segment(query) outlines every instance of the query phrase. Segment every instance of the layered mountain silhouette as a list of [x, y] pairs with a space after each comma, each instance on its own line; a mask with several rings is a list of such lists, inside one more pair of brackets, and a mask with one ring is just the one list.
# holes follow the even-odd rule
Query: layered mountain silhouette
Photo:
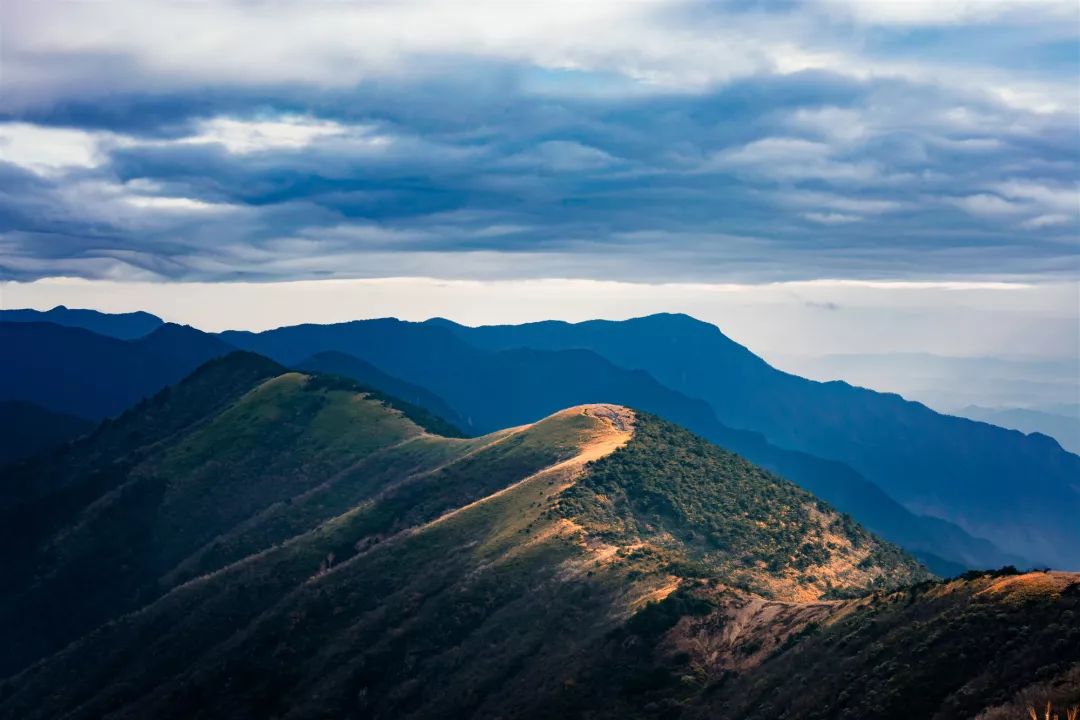
[[1080, 651], [1074, 615], [1080, 608], [1078, 577], [1059, 573], [978, 575], [938, 584], [909, 556], [803, 489], [655, 415], [608, 402], [579, 405], [473, 438], [443, 437], [429, 411], [337, 376], [294, 371], [256, 354], [236, 351], [215, 360], [57, 452], [18, 467], [1, 521], [11, 540], [0, 548], [0, 620], [5, 628], [0, 667], [0, 718], [643, 717], [827, 717], [971, 716], [1016, 701], [1040, 682], [1064, 695]]
[[114, 416], [210, 359], [240, 347], [259, 352], [287, 366], [347, 376], [389, 395], [403, 397], [471, 436], [530, 421], [563, 408], [583, 403], [614, 402], [655, 413], [792, 480], [912, 552], [943, 576], [969, 567], [1045, 564], [1069, 569], [1077, 564], [1076, 492], [1073, 479], [1080, 471], [1080, 459], [1062, 450], [1051, 440], [937, 414], [916, 403], [839, 383], [817, 383], [780, 373], [709, 325], [684, 316], [663, 315], [622, 322], [552, 323], [470, 329], [439, 320], [419, 324], [380, 319], [333, 325], [300, 325], [260, 333], [230, 332], [215, 336], [167, 323], [137, 340], [122, 340], [52, 323], [0, 322], [0, 340], [25, 351], [0, 357], [0, 397], [94, 420]]
[[970, 405], [956, 411], [957, 415], [999, 426], [1029, 433], [1039, 432], [1054, 438], [1067, 450], [1075, 454], [1080, 452], [1080, 406], [1064, 406], [1057, 412], [1049, 412], [1020, 408], [992, 408]]
[[42, 322], [12, 322], [0, 322], [0, 347], [18, 350], [0, 353], [0, 400], [30, 402], [55, 412], [96, 420], [117, 415], [140, 400], [177, 381], [208, 360], [230, 351], [230, 346], [215, 337], [186, 326], [166, 324], [137, 339], [125, 340], [96, 333], [85, 329]]
[[105, 313], [84, 309], [72, 309], [61, 305], [46, 311], [27, 309], [0, 310], [0, 322], [45, 322], [68, 327], [80, 328], [111, 337], [126, 340], [132, 340], [144, 337], [165, 324], [161, 318], [142, 311], [129, 313]]

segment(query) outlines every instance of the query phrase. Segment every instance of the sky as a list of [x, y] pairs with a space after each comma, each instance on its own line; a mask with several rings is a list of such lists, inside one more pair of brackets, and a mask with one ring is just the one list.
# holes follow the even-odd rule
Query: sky
[[758, 351], [796, 355], [879, 351], [1077, 357], [1079, 341], [1080, 4], [1042, 0], [924, 2], [591, 0], [527, 2], [321, 1], [6, 0], [0, 9], [0, 302], [6, 307], [58, 304], [153, 311], [201, 326], [264, 327], [353, 316], [445, 316], [476, 323], [689, 311], [703, 316]]

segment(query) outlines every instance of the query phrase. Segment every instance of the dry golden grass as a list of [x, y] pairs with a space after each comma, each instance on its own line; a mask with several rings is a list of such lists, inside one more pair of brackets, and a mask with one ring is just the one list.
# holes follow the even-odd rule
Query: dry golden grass
[[[1031, 720], [1061, 720], [1062, 717], [1060, 713], [1053, 710], [1052, 703], [1048, 701], [1042, 714], [1033, 706], [1029, 705], [1027, 709], [1028, 714]], [[1080, 715], [1080, 705], [1075, 705], [1070, 708], [1066, 708], [1065, 720], [1077, 720], [1078, 715]]]

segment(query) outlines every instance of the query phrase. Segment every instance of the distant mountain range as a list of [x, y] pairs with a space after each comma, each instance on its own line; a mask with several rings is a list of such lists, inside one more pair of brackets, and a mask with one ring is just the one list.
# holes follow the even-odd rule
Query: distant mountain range
[[138, 401], [179, 380], [206, 361], [230, 351], [230, 346], [213, 336], [189, 327], [170, 324], [162, 325], [144, 337], [132, 340], [123, 340], [76, 327], [42, 322], [2, 322], [0, 326], [0, 347], [18, 348], [18, 352], [5, 352], [0, 359], [0, 399], [30, 402], [55, 412], [96, 420], [118, 415]]
[[1080, 460], [1049, 439], [942, 415], [904, 399], [836, 383], [815, 383], [777, 371], [713, 327], [684, 316], [663, 315], [622, 322], [542, 323], [520, 326], [468, 328], [438, 319], [420, 324], [380, 319], [332, 325], [302, 325], [259, 333], [229, 332], [214, 336], [166, 323], [139, 340], [122, 341], [71, 328], [31, 323], [0, 323], [0, 331], [29, 349], [18, 358], [0, 358], [0, 399], [17, 399], [90, 418], [109, 417], [176, 380], [206, 360], [237, 348], [252, 350], [292, 367], [347, 376], [390, 395], [402, 397], [472, 436], [529, 422], [574, 404], [612, 402], [658, 414], [791, 479], [917, 555], [935, 571], [948, 575], [966, 568], [1039, 563], [1065, 568], [1077, 567], [1080, 556], [1080, 530], [1073, 521], [1079, 506], [1073, 478], [1080, 476]]
[[1080, 357], [958, 357], [919, 353], [866, 353], [813, 355], [814, 348], [793, 348], [793, 352], [770, 354], [774, 364], [801, 376], [823, 381], [842, 379], [852, 384], [900, 394], [908, 399], [920, 401], [941, 412], [966, 416], [960, 409], [970, 405], [997, 407], [1024, 407], [1045, 411], [1062, 402], [1080, 403]]
[[[296, 372], [252, 352], [229, 352], [53, 453], [7, 468], [0, 505], [0, 571], [6, 582], [0, 596], [0, 718], [384, 718], [933, 717], [1005, 713], [1034, 693], [1066, 699], [1080, 692], [1072, 671], [1080, 661], [1080, 576], [1061, 573], [974, 573], [947, 583], [935, 582], [915, 560], [806, 491], [655, 415], [604, 402], [568, 407], [535, 421], [465, 439], [440, 434], [447, 421], [412, 403], [434, 397], [414, 390], [410, 403], [335, 375]], [[511, 353], [524, 367], [556, 367], [568, 357], [587, 370], [578, 353]], [[384, 381], [387, 377], [343, 357], [321, 359]], [[661, 398], [620, 384], [641, 371], [624, 371], [607, 388]], [[510, 408], [524, 412], [526, 394], [519, 390]], [[401, 327], [374, 324], [383, 339]], [[435, 327], [451, 349], [457, 336]]]
[[89, 330], [99, 334], [124, 340], [132, 340], [144, 337], [165, 324], [163, 320], [149, 313], [141, 312], [113, 314], [84, 309], [72, 309], [61, 305], [47, 311], [24, 309], [0, 310], [0, 322], [43, 322]]
[[1075, 406], [1070, 410], [1066, 408], [1057, 413], [1021, 408], [991, 408], [971, 405], [957, 410], [957, 415], [1030, 434], [1037, 432], [1055, 438], [1067, 451], [1080, 455], [1080, 406]]

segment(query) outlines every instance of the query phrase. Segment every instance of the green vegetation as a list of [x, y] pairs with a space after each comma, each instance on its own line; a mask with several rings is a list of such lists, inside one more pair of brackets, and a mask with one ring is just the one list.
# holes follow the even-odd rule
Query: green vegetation
[[[556, 512], [582, 525], [592, 535], [622, 546], [645, 542], [670, 558], [670, 570], [676, 574], [715, 578], [764, 594], [772, 594], [767, 585], [755, 580], [766, 571], [770, 575], [798, 575], [803, 586], [820, 585], [829, 598], [855, 594], [862, 588], [892, 587], [924, 579], [929, 575], [897, 548], [873, 537], [847, 516], [839, 514], [803, 490], [674, 425], [650, 415], [639, 413], [633, 439], [622, 449], [592, 465], [587, 477], [564, 493]], [[813, 577], [816, 568], [830, 568], [841, 573], [835, 587]]]
[[21, 541], [0, 549], [0, 569], [18, 590], [0, 598], [0, 621], [18, 619], [7, 636], [8, 650], [0, 658], [0, 673], [58, 648], [111, 617], [148, 603], [180, 582], [220, 568], [307, 531], [385, 490], [382, 485], [449, 461], [471, 449], [469, 442], [430, 437], [409, 416], [428, 423], [427, 413], [340, 379], [289, 373], [275, 363], [250, 353], [236, 353], [210, 362], [175, 387], [165, 389], [54, 456], [15, 469], [11, 482], [16, 486], [6, 524]]
[[389, 395], [373, 387], [356, 382], [348, 378], [332, 374], [317, 374], [312, 377], [313, 389], [339, 390], [356, 393], [362, 393], [368, 397], [396, 410], [429, 433], [450, 438], [465, 437], [464, 433], [455, 425], [424, 408]]
[[[723, 702], [711, 704], [698, 715], [772, 719], [785, 712], [791, 717], [819, 718], [850, 717], [905, 720], [912, 717], [974, 717], [984, 710], [1006, 702], [1030, 684], [1040, 682], [1056, 687], [1055, 701], [1063, 705], [1080, 702], [1080, 682], [1058, 683], [1080, 667], [1080, 581], [1074, 576], [1069, 584], [1054, 588], [1037, 573], [1016, 578], [1015, 585], [996, 589], [1000, 576], [989, 574], [980, 578], [924, 585], [880, 598], [799, 643], [772, 662], [743, 677], [725, 693]], [[1038, 700], [1043, 705], [1049, 698], [1043, 694]]]

